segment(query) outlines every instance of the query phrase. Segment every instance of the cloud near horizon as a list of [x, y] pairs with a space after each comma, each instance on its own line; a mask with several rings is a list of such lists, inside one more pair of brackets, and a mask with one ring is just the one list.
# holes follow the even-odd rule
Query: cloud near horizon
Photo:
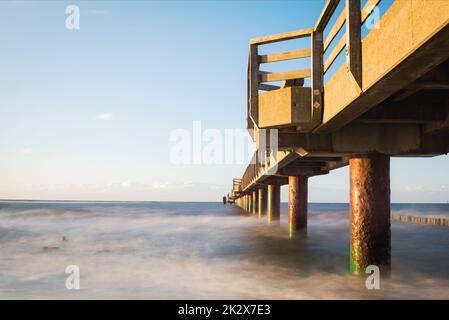
[[112, 120], [113, 117], [112, 114], [106, 113], [102, 113], [104, 114], [97, 114], [95, 118], [97, 119], [95, 120], [104, 121], [108, 121]]

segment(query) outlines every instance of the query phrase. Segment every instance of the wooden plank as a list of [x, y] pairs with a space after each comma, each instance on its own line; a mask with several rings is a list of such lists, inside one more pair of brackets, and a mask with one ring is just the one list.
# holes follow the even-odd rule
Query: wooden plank
[[328, 0], [315, 26], [315, 31], [324, 31], [329, 21], [337, 7], [340, 1], [341, 0]]
[[361, 92], [362, 88], [362, 61], [361, 38], [361, 17], [360, 0], [346, 0], [346, 48], [348, 72]]
[[264, 73], [259, 73], [260, 78], [260, 82], [269, 82], [285, 80], [300, 78], [307, 78], [311, 76], [311, 70], [309, 69], [305, 69], [303, 70], [299, 70], [282, 72]]
[[324, 42], [324, 51], [325, 53], [327, 49], [337, 35], [338, 33], [342, 28], [346, 20], [346, 8], [344, 8], [344, 9], [336, 21], [334, 25], [330, 31], [325, 41]]
[[368, 0], [361, 12], [361, 23], [363, 24], [374, 9], [379, 4], [381, 0]]
[[327, 72], [327, 71], [338, 56], [345, 47], [346, 45], [346, 35], [343, 35], [342, 37], [337, 44], [334, 49], [330, 54], [324, 64], [324, 73]]
[[323, 42], [323, 32], [318, 31], [313, 33], [311, 42], [312, 52], [312, 77], [311, 81], [312, 91], [311, 107], [312, 111], [312, 119], [311, 119], [313, 126], [318, 125], [322, 120], [323, 98], [323, 91], [324, 85], [323, 81], [324, 76], [323, 55], [324, 51]]
[[250, 45], [250, 64], [249, 99], [250, 112], [249, 115], [253, 121], [256, 127], [258, 123], [258, 87], [259, 83], [258, 78], [259, 72], [258, 49], [258, 45]]
[[306, 58], [311, 56], [311, 50], [309, 49], [301, 49], [303, 50], [299, 50], [269, 54], [259, 56], [259, 59], [260, 63], [267, 63], [281, 61], [297, 59], [302, 58]]
[[257, 38], [254, 38], [250, 40], [250, 44], [252, 45], [256, 44], [259, 45], [282, 41], [295, 39], [310, 36], [313, 31], [313, 27], [312, 29], [307, 29], [297, 30], [289, 32], [271, 35]]
[[267, 84], [262, 83], [260, 84], [259, 85], [259, 90], [270, 91], [276, 90], [281, 88], [278, 86]]

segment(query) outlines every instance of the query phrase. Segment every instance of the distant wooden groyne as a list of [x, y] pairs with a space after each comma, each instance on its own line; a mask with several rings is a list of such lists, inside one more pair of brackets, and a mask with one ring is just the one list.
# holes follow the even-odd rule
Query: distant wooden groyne
[[420, 224], [428, 224], [440, 226], [445, 226], [449, 227], [449, 218], [435, 217], [424, 217], [408, 215], [400, 214], [392, 214], [391, 216], [391, 220], [404, 222]]

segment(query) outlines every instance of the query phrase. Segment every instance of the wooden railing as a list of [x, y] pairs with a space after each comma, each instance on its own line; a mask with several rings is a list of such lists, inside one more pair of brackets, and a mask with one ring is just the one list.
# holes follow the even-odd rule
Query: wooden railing
[[[312, 94], [310, 119], [303, 119], [311, 124], [305, 130], [311, 129], [320, 124], [322, 119], [324, 75], [333, 64], [341, 52], [346, 48], [347, 65], [348, 71], [359, 91], [362, 87], [361, 52], [361, 26], [381, 0], [368, 0], [361, 11], [361, 0], [345, 0], [345, 7], [333, 24], [326, 38], [323, 41], [323, 34], [341, 0], [328, 0], [314, 28], [300, 30], [256, 38], [250, 40], [248, 67], [248, 130], [258, 126], [259, 115], [258, 100], [258, 94], [259, 90], [269, 91], [278, 89], [281, 87], [265, 83], [302, 78], [311, 78], [311, 86]], [[311, 38], [311, 47], [291, 51], [259, 55], [258, 50], [261, 45], [307, 37]], [[260, 65], [275, 62], [311, 57], [311, 68], [307, 69], [279, 72], [267, 72], [260, 70]], [[324, 62], [324, 57], [344, 25], [346, 25], [346, 30]]]
[[259, 90], [269, 91], [281, 88], [274, 85], [266, 84], [263, 82], [271, 82], [311, 77], [311, 69], [289, 71], [285, 72], [267, 72], [260, 70], [260, 65], [268, 63], [290, 60], [311, 57], [313, 52], [308, 48], [298, 50], [261, 55], [258, 54], [258, 47], [261, 45], [300, 38], [309, 37], [313, 34], [313, 29], [301, 30], [252, 39], [250, 41], [248, 68], [248, 112], [249, 124], [248, 128], [258, 127], [258, 94]]
[[[362, 89], [362, 75], [361, 26], [382, 0], [368, 0], [363, 9], [361, 9], [361, 0], [345, 0], [345, 7], [329, 30], [326, 39], [323, 39], [323, 35], [341, 0], [328, 0], [314, 28], [299, 30], [252, 39], [249, 44], [248, 77], [248, 129], [258, 128], [259, 108], [258, 99], [260, 90], [268, 91], [280, 89], [280, 87], [266, 82], [271, 82], [303, 78], [311, 78], [311, 115], [309, 121], [310, 125], [305, 127], [309, 132], [321, 123], [322, 119], [324, 96], [324, 75], [334, 63], [341, 52], [346, 48], [346, 61], [348, 73], [360, 93]], [[311, 37], [310, 47], [291, 51], [259, 55], [258, 51], [260, 45], [302, 38]], [[260, 70], [260, 65], [274, 62], [305, 58], [311, 58], [311, 65], [310, 69], [297, 70], [281, 72], [267, 72]], [[260, 167], [257, 157], [258, 152], [256, 151], [242, 178], [242, 190], [246, 189], [257, 177]], [[332, 43], [337, 40], [337, 36], [345, 25], [345, 31], [324, 62], [324, 56], [331, 47]], [[249, 131], [254, 135], [254, 130]]]

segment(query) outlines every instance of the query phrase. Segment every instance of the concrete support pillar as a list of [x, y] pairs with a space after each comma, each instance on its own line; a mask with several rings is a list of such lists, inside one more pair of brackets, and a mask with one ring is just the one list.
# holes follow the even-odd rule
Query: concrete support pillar
[[255, 190], [252, 193], [252, 205], [253, 203], [252, 211], [253, 215], [256, 215], [258, 212], [258, 192], [259, 191]]
[[289, 235], [292, 236], [295, 230], [306, 230], [307, 226], [308, 200], [308, 176], [289, 176]]
[[251, 191], [248, 195], [248, 201], [249, 203], [248, 208], [248, 212], [251, 213], [252, 213], [253, 207], [253, 200], [252, 193]]
[[390, 224], [390, 160], [388, 156], [375, 154], [377, 155], [359, 156], [350, 158], [350, 272], [354, 274], [365, 274], [365, 268], [369, 265], [375, 265], [379, 267], [382, 272], [388, 272], [390, 268], [391, 235]]
[[259, 188], [258, 191], [258, 216], [261, 217], [266, 214], [267, 206], [267, 189], [265, 188]]
[[280, 219], [280, 185], [278, 184], [270, 184], [268, 185], [268, 189], [267, 218], [268, 222], [277, 221], [281, 220]]

